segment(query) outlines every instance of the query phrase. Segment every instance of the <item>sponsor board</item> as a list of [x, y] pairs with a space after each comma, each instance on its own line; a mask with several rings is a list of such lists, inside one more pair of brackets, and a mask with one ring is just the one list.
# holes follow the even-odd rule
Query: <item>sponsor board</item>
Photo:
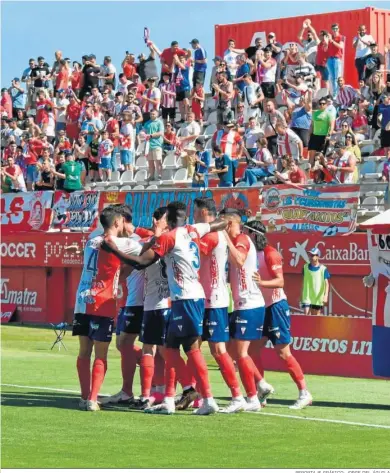
[[87, 231], [91, 229], [96, 225], [98, 214], [100, 196], [100, 192], [96, 191], [81, 191], [72, 193], [68, 193], [63, 191], [56, 191], [54, 194], [52, 210], [53, 210], [52, 228], [56, 229], [63, 228], [79, 228]]
[[1, 306], [1, 324], [6, 324], [10, 322], [16, 310], [16, 304], [11, 304], [5, 303], [7, 304], [2, 303]]
[[[350, 377], [373, 378], [372, 365], [371, 320], [362, 318], [352, 318], [317, 316], [304, 316], [296, 315], [291, 317], [291, 330], [292, 336], [291, 351], [301, 365], [304, 373], [310, 374], [331, 375]], [[262, 352], [265, 370], [286, 371], [285, 365], [278, 357], [272, 348], [272, 344], [268, 342], [267, 346]]]

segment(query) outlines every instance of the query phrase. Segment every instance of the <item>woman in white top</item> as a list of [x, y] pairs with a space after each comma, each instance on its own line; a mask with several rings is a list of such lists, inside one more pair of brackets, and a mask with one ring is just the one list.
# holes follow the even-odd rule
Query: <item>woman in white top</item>
[[54, 114], [51, 106], [46, 105], [46, 109], [48, 113], [48, 121], [42, 125], [42, 131], [44, 132], [47, 137], [48, 142], [51, 144], [55, 141], [55, 123], [56, 125]]

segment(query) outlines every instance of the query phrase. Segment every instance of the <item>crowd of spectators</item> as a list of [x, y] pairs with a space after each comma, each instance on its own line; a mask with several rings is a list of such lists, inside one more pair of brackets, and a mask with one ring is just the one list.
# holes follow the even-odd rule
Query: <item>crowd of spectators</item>
[[[385, 57], [389, 57], [390, 42], [381, 53], [374, 39], [361, 24], [354, 38], [345, 37], [337, 24], [318, 32], [308, 18], [297, 33], [297, 40], [281, 45], [274, 32], [268, 32], [266, 44], [258, 37], [254, 45], [243, 49], [237, 49], [234, 39], [230, 39], [223, 55], [210, 61], [198, 38], [189, 42], [191, 48], [183, 48], [175, 41], [162, 51], [147, 38], [148, 55], [127, 52], [118, 70], [108, 55], [100, 65], [94, 53], [72, 61], [57, 50], [51, 67], [44, 57], [32, 58], [20, 77], [13, 78], [10, 87], [1, 89], [1, 172], [3, 192], [63, 189], [70, 192], [111, 180], [113, 172], [137, 172], [137, 157], [146, 156], [148, 167], [146, 181], [160, 183], [166, 157], [172, 154], [187, 171], [185, 180], [194, 187], [207, 187], [213, 178], [222, 187], [271, 183], [353, 183], [359, 180], [358, 165], [362, 158], [360, 145], [379, 132], [380, 149], [375, 152], [387, 157], [382, 180], [389, 179], [390, 147], [390, 72]], [[344, 48], [348, 41], [354, 48], [358, 89], [345, 83], [343, 71]], [[205, 89], [205, 79], [209, 70], [211, 96]]]

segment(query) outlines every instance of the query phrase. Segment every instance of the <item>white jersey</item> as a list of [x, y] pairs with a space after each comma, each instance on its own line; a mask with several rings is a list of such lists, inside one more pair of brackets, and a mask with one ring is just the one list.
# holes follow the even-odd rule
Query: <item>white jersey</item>
[[228, 307], [229, 301], [229, 294], [227, 284], [226, 272], [228, 255], [228, 246], [223, 231], [209, 233], [202, 238], [200, 242], [201, 259], [200, 280], [204, 290], [206, 299], [205, 304], [205, 308], [223, 308]]
[[232, 242], [237, 249], [245, 251], [248, 254], [244, 265], [240, 268], [233, 263], [229, 264], [229, 270], [230, 280], [235, 310], [242, 310], [258, 308], [265, 306], [264, 298], [260, 289], [252, 278], [253, 274], [258, 271], [257, 258], [257, 253], [254, 245], [250, 238], [246, 234], [241, 234]]
[[144, 311], [160, 310], [169, 308], [169, 291], [167, 271], [167, 267], [164, 259], [162, 258], [145, 269], [144, 303]]
[[[129, 276], [126, 278], [127, 292], [126, 307], [143, 306], [144, 292], [144, 270], [137, 270], [133, 269]], [[135, 254], [138, 256], [141, 252], [142, 248], [142, 244], [138, 241], [136, 241], [140, 238], [133, 238], [135, 250]]]
[[[76, 300], [74, 312], [95, 315], [110, 317], [115, 317], [116, 314], [115, 301], [118, 289], [118, 283], [121, 265], [120, 260], [111, 253], [99, 250], [104, 237], [102, 234], [89, 239], [84, 250], [84, 260], [82, 273], [76, 296]], [[119, 250], [127, 254], [134, 255], [139, 254], [139, 245], [133, 238], [124, 238], [112, 237], [112, 238]]]
[[156, 241], [152, 248], [161, 258], [165, 258], [167, 269], [168, 283], [172, 302], [179, 300], [196, 300], [205, 298], [204, 290], [199, 281], [200, 257], [200, 240], [206, 233], [210, 232], [210, 224], [197, 224], [195, 225], [186, 225], [182, 227], [178, 227], [161, 235]]

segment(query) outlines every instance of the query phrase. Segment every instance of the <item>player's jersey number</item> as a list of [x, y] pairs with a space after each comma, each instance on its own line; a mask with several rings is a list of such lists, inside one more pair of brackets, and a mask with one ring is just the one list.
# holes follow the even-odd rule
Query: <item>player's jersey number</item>
[[193, 256], [193, 258], [191, 262], [193, 267], [197, 270], [200, 268], [200, 258], [198, 245], [193, 241], [191, 241], [189, 245], [190, 252]]
[[97, 249], [92, 249], [89, 257], [87, 263], [87, 270], [93, 273], [94, 277], [96, 275], [97, 271], [98, 251]]

